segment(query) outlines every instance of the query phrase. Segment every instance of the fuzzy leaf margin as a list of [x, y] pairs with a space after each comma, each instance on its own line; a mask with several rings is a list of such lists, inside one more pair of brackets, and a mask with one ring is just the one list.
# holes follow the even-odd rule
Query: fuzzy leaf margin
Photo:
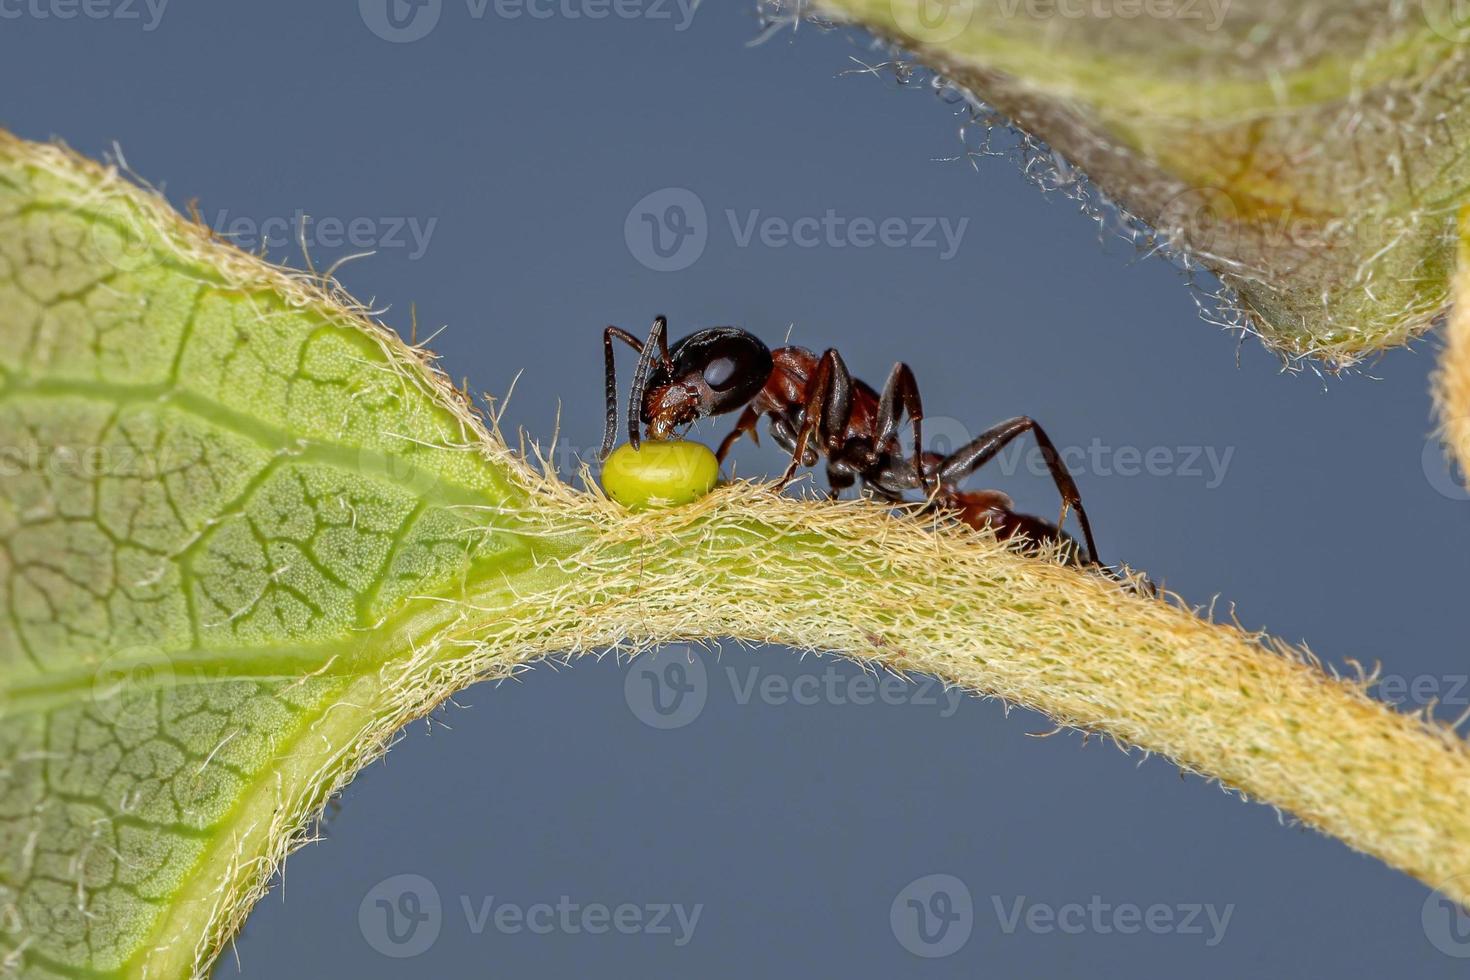
[[[837, 20], [858, 23], [897, 45], [1057, 152], [1088, 176], [1102, 196], [1145, 227], [1148, 244], [1210, 269], [1226, 287], [1220, 299], [1223, 322], [1255, 333], [1288, 359], [1317, 358], [1332, 370], [1409, 341], [1442, 319], [1448, 307], [1456, 244], [1456, 214], [1470, 190], [1470, 7], [1456, 0], [817, 0], [817, 10]], [[768, 9], [790, 8], [792, 0], [769, 0]]]

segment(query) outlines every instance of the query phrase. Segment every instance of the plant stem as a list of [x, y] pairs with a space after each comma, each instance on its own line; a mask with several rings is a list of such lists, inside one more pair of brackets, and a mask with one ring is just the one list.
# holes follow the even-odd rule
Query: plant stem
[[1453, 305], [1448, 318], [1444, 348], [1435, 382], [1443, 438], [1450, 456], [1458, 465], [1462, 476], [1470, 475], [1470, 204], [1461, 210], [1459, 262], [1455, 283]]
[[519, 605], [529, 618], [511, 633], [497, 620], [495, 647], [515, 646], [523, 630], [539, 635], [538, 650], [583, 649], [624, 638], [635, 645], [719, 637], [837, 652], [898, 673], [933, 674], [953, 685], [1042, 711], [1057, 721], [1143, 748], [1298, 816], [1302, 821], [1423, 880], [1463, 903], [1470, 900], [1470, 867], [1470, 752], [1453, 730], [1418, 716], [1402, 714], [1367, 696], [1367, 681], [1328, 676], [1312, 656], [1235, 627], [1211, 623], [1174, 603], [1143, 598], [1110, 579], [1016, 554], [983, 535], [892, 517], [872, 505], [807, 503], [783, 499], [762, 486], [742, 485], [721, 490], [691, 507], [631, 515], [566, 494], [558, 505], [558, 524], [580, 524], [587, 544], [565, 564], [575, 568], [576, 589]]

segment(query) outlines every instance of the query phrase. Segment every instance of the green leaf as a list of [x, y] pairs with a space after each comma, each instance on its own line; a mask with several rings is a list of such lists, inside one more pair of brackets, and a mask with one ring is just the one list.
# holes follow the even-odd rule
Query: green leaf
[[487, 455], [449, 391], [391, 336], [329, 309], [311, 283], [239, 261], [142, 195], [59, 152], [0, 139], [0, 598], [0, 890], [0, 955], [32, 975], [185, 975], [232, 928], [284, 841], [396, 723], [405, 637], [425, 636], [460, 613], [455, 602], [482, 582], [527, 574], [532, 551], [518, 535], [489, 526], [476, 508], [504, 506], [517, 496], [502, 462]]
[[868, 26], [969, 90], [1084, 171], [1106, 195], [1155, 230], [1154, 242], [1175, 245], [1217, 274], [1229, 291], [1224, 314], [1289, 357], [1314, 356], [1341, 366], [1428, 330], [1448, 308], [1457, 210], [1470, 196], [1470, 22], [1460, 0], [1099, 0], [819, 0], [826, 13]]

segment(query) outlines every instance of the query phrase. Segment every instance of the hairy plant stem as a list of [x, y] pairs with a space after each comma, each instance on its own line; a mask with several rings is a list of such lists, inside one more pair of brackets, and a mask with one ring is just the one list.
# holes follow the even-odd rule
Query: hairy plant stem
[[1435, 385], [1441, 424], [1441, 433], [1451, 459], [1458, 465], [1462, 478], [1470, 479], [1470, 204], [1460, 213], [1460, 228], [1461, 240], [1453, 303], [1445, 334], [1445, 346], [1441, 356]]
[[1470, 870], [1470, 756], [1459, 736], [1422, 718], [1401, 714], [1366, 696], [1364, 680], [1329, 677], [1313, 658], [1232, 626], [1211, 623], [1171, 603], [1141, 598], [1109, 580], [1010, 552], [986, 537], [890, 517], [870, 507], [782, 501], [763, 486], [725, 489], [691, 508], [640, 515], [611, 515], [604, 507], [585, 510], [590, 544], [568, 562], [579, 569], [576, 595], [560, 591], [528, 606], [556, 610], [544, 651], [626, 640], [634, 644], [719, 637], [838, 652], [895, 672], [932, 674], [960, 687], [1040, 710], [1059, 722], [1155, 752], [1274, 806], [1467, 902], [1470, 879], [1449, 880]]
[[[530, 499], [516, 514], [486, 510], [487, 521], [506, 521], [537, 542], [535, 567], [489, 577], [451, 606], [451, 616], [411, 616], [376, 638], [380, 648], [409, 651], [355, 684], [342, 709], [282, 760], [280, 770], [319, 790], [288, 807], [293, 831], [320, 810], [323, 764], [335, 766], [334, 787], [383, 750], [393, 732], [474, 680], [509, 676], [537, 661], [615, 649], [632, 652], [672, 641], [766, 643], [834, 653], [901, 675], [931, 675], [959, 688], [1040, 711], [1057, 722], [1165, 757], [1401, 869], [1462, 904], [1470, 905], [1470, 754], [1453, 729], [1395, 710], [1367, 695], [1372, 679], [1329, 676], [1312, 656], [1238, 627], [1208, 621], [1176, 602], [1145, 598], [1111, 579], [1015, 552], [983, 534], [892, 514], [873, 504], [798, 501], [778, 496], [767, 485], [737, 484], [678, 509], [634, 513], [516, 466]], [[236, 861], [240, 895], [256, 893], [280, 843], [280, 830], [260, 835], [257, 861]], [[224, 903], [196, 971], [242, 923], [250, 902]], [[359, 748], [350, 756], [326, 757], [328, 744], [345, 740]], [[178, 950], [160, 945], [158, 966], [171, 973]], [[278, 806], [279, 783], [271, 780], [264, 802]]]

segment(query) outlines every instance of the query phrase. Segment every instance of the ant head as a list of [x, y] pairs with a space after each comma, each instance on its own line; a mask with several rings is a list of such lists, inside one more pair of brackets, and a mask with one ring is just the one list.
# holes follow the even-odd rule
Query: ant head
[[680, 340], [670, 350], [671, 370], [656, 364], [649, 377], [642, 403], [642, 418], [657, 436], [665, 438], [673, 427], [700, 418], [729, 412], [747, 405], [765, 385], [773, 369], [772, 355], [768, 347], [751, 333], [734, 327], [719, 327], [702, 330]]
[[761, 340], [749, 332], [733, 327], [718, 327], [699, 331], [679, 341], [669, 352], [673, 363], [672, 380], [697, 389], [702, 415], [722, 414], [744, 406], [764, 387], [773, 369], [772, 353]]

